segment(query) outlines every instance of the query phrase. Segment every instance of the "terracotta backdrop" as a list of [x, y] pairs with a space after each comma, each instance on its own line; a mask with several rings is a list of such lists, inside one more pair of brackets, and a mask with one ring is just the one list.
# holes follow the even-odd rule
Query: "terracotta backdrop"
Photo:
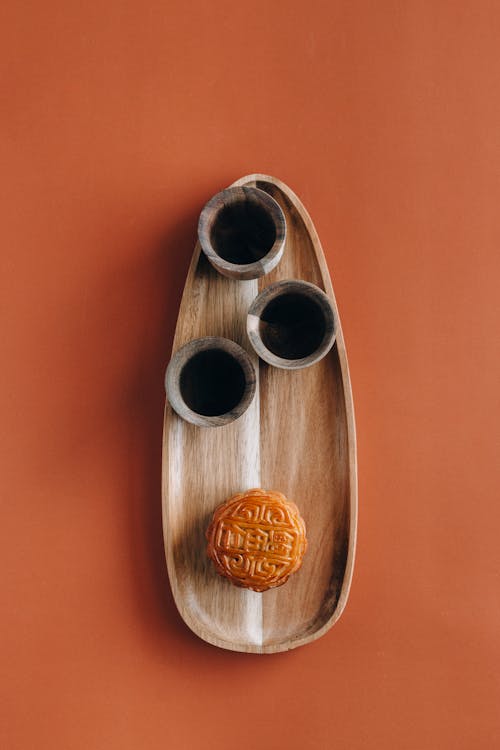
[[[251, 3], [148, 0], [11, 0], [0, 10], [1, 106], [1, 568], [2, 572], [0, 746], [6, 750], [308, 749], [489, 750], [500, 746], [498, 417], [500, 184], [500, 4], [494, 0], [331, 0], [255, 0]], [[325, 249], [339, 303], [350, 360], [358, 429], [360, 514], [358, 554], [350, 600], [341, 621], [322, 640], [294, 652], [263, 657], [225, 652], [202, 643], [183, 626], [171, 598], [162, 544], [160, 487], [163, 379], [200, 208], [212, 194], [252, 170], [281, 177], [298, 193], [313, 217]]]

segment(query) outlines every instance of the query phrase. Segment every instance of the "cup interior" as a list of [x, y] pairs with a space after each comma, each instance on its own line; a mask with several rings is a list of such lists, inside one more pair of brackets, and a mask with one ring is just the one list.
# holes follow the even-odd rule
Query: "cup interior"
[[246, 411], [253, 399], [256, 388], [256, 371], [251, 359], [246, 351], [234, 341], [221, 337], [206, 337], [192, 340], [182, 346], [173, 356], [167, 368], [165, 379], [165, 384], [168, 400], [179, 416], [192, 424], [203, 427], [218, 427], [228, 424], [237, 419]]
[[326, 330], [326, 324], [324, 311], [316, 299], [296, 291], [282, 294], [271, 299], [260, 313], [259, 328], [259, 334], [264, 345], [271, 353], [283, 359], [292, 360], [302, 359], [311, 356], [319, 349], [324, 339]]
[[185, 363], [180, 373], [179, 387], [182, 398], [189, 409], [198, 414], [208, 417], [220, 416], [233, 410], [241, 401], [245, 393], [246, 383], [245, 373], [239, 361], [228, 352], [221, 349], [213, 348], [194, 353]]
[[272, 248], [276, 240], [276, 228], [273, 218], [265, 207], [252, 199], [247, 197], [242, 198], [222, 207], [215, 216], [210, 232], [210, 242], [215, 253], [224, 260], [232, 264], [245, 265], [261, 260]]
[[247, 320], [247, 333], [251, 344], [258, 355], [267, 363], [279, 368], [290, 369], [300, 369], [314, 364], [324, 357], [333, 346], [335, 339], [336, 326], [335, 313], [331, 302], [326, 293], [316, 285], [301, 280], [293, 279], [276, 282], [265, 288], [254, 300], [248, 311]]
[[213, 196], [205, 205], [200, 215], [198, 225], [198, 235], [201, 248], [212, 266], [222, 275], [242, 281], [260, 278], [274, 269], [280, 261], [284, 251], [286, 235], [286, 223], [283, 211], [278, 202], [265, 191], [255, 187], [244, 186], [227, 188]]

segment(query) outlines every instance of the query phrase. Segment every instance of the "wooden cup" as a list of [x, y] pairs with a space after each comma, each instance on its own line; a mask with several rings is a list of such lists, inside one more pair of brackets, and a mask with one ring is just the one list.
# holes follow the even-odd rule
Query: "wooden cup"
[[336, 324], [334, 311], [328, 296], [319, 288], [311, 283], [298, 280], [284, 280], [271, 285], [263, 290], [254, 300], [247, 315], [247, 331], [251, 344], [258, 355], [266, 362], [276, 367], [286, 369], [299, 369], [310, 366], [323, 358], [334, 345]]
[[250, 357], [245, 350], [233, 341], [220, 337], [207, 337], [190, 341], [176, 352], [168, 365], [165, 378], [166, 393], [172, 407], [180, 417], [197, 426], [210, 427], [222, 426], [234, 421], [244, 413], [253, 399], [256, 388], [256, 373]]
[[283, 212], [278, 203], [265, 191], [251, 187], [232, 187], [217, 194], [204, 206], [199, 219], [198, 234], [201, 247], [212, 266], [225, 276], [239, 280], [256, 279], [268, 273], [277, 265], [283, 254], [286, 232], [286, 224]]

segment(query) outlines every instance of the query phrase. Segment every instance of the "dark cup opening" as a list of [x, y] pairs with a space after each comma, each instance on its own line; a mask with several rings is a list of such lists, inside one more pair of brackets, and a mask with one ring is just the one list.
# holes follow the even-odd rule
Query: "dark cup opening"
[[246, 385], [245, 374], [241, 365], [232, 355], [222, 349], [208, 349], [196, 353], [185, 363], [181, 371], [179, 387], [181, 395], [186, 405], [194, 412], [203, 416], [220, 416], [233, 410], [240, 402], [244, 396]]
[[210, 199], [201, 212], [198, 224], [198, 234], [201, 248], [214, 268], [223, 275], [238, 280], [252, 280], [263, 276], [275, 268], [283, 255], [286, 235], [286, 224], [284, 214], [278, 202], [264, 190], [247, 186], [233, 186], [218, 193]]
[[250, 200], [242, 200], [225, 206], [220, 210], [216, 216], [210, 232], [210, 241], [215, 252], [224, 260], [230, 263], [241, 265], [251, 264], [262, 259], [272, 248], [276, 239], [276, 228], [272, 217], [264, 207]]
[[336, 327], [335, 314], [332, 303], [325, 292], [314, 284], [302, 280], [292, 279], [275, 282], [259, 293], [250, 306], [247, 317], [247, 333], [254, 350], [265, 362], [279, 368], [288, 369], [301, 369], [319, 362], [330, 350], [334, 344]]
[[312, 355], [321, 345], [325, 336], [326, 326], [324, 312], [319, 304], [312, 298], [296, 292], [289, 292], [276, 297], [269, 302], [260, 315], [259, 328], [259, 333], [265, 347], [277, 357], [290, 360], [301, 359]]
[[254, 365], [247, 352], [237, 343], [223, 337], [205, 337], [192, 340], [180, 347], [172, 357], [166, 371], [165, 380], [166, 393], [171, 406], [181, 418], [199, 427], [219, 427], [230, 424], [244, 414], [254, 398], [256, 387], [256, 373]]

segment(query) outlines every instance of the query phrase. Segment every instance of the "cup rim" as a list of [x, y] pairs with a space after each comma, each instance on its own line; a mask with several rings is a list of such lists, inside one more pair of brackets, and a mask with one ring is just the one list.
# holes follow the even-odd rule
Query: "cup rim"
[[[266, 288], [253, 300], [247, 314], [247, 334], [251, 344], [258, 356], [270, 365], [283, 369], [301, 369], [312, 365], [318, 362], [330, 351], [334, 344], [336, 336], [337, 322], [332, 302], [326, 293], [313, 283], [295, 279], [277, 281]], [[318, 303], [324, 315], [325, 321], [325, 333], [319, 346], [310, 354], [305, 357], [294, 359], [290, 359], [278, 356], [265, 345], [260, 334], [260, 323], [262, 314], [271, 301], [284, 294], [301, 294]]]
[[[249, 354], [238, 343], [223, 337], [210, 336], [191, 340], [179, 348], [172, 357], [168, 365], [165, 376], [165, 387], [168, 400], [173, 409], [180, 417], [194, 425], [202, 427], [217, 427], [232, 423], [241, 416], [249, 407], [254, 397], [256, 389], [256, 371]], [[202, 351], [218, 350], [224, 351], [235, 359], [243, 370], [245, 381], [245, 387], [241, 399], [232, 409], [222, 414], [209, 416], [198, 413], [189, 407], [182, 395], [180, 387], [180, 378], [183, 368], [192, 357]]]
[[[213, 196], [205, 205], [200, 214], [198, 225], [198, 236], [201, 248], [212, 265], [224, 275], [245, 279], [256, 279], [266, 274], [276, 267], [282, 256], [286, 237], [286, 222], [284, 213], [277, 201], [265, 191], [257, 187], [245, 186], [227, 188]], [[239, 202], [248, 200], [266, 209], [273, 222], [276, 234], [274, 242], [265, 255], [256, 261], [244, 264], [235, 263], [225, 260], [216, 250], [211, 241], [211, 231], [216, 218], [224, 208]]]

